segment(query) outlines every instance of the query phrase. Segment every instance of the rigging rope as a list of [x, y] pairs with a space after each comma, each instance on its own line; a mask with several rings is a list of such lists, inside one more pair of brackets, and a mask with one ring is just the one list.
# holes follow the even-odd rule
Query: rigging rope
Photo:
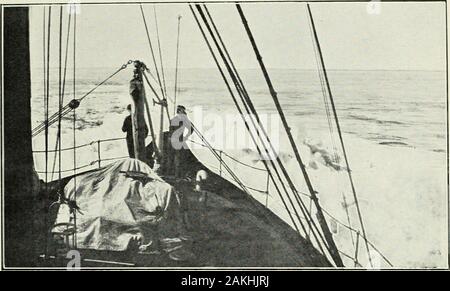
[[[63, 6], [61, 6], [60, 9], [60, 13], [59, 46], [59, 66], [58, 64], [59, 72], [59, 98], [58, 102], [59, 108], [58, 113], [59, 111], [58, 118], [58, 122], [57, 143], [57, 147], [59, 144], [59, 149], [62, 149], [61, 148], [61, 141], [60, 137], [61, 133], [61, 122], [62, 100], [62, 82], [61, 78], [62, 78], [61, 72], [62, 66], [62, 38], [63, 30], [62, 32], [63, 14]], [[61, 151], [59, 150], [58, 156], [59, 158], [59, 162], [58, 169], [59, 167], [59, 172], [58, 179], [59, 177], [58, 188], [58, 192], [61, 191]], [[53, 172], [52, 175], [53, 177]]]
[[[189, 5], [190, 9], [199, 28], [201, 33], [203, 36], [210, 52], [224, 81], [229, 92], [239, 112], [242, 117], [244, 122], [247, 129], [250, 133], [252, 139], [257, 147], [259, 153], [261, 153], [248, 124], [243, 115], [242, 111], [239, 106], [233, 92], [223, 71], [218, 61], [202, 27], [195, 12], [194, 11], [191, 5]], [[278, 194], [291, 220], [294, 227], [298, 233], [300, 233], [299, 229], [295, 220], [279, 188], [272, 175], [270, 175], [275, 187]], [[269, 171], [267, 164], [266, 167]]]
[[[61, 135], [61, 126], [62, 118], [61, 113], [62, 109], [62, 105], [64, 101], [65, 91], [66, 79], [67, 65], [68, 57], [69, 41], [70, 35], [71, 17], [71, 13], [69, 13], [67, 31], [66, 45], [65, 54], [64, 69], [62, 83], [59, 87], [60, 87], [59, 109], [58, 120], [58, 129], [56, 142], [55, 147], [57, 149], [61, 149], [62, 142]], [[61, 30], [60, 31], [60, 61], [59, 65], [60, 77], [60, 84], [61, 82], [61, 56], [62, 48], [61, 44], [62, 36], [62, 23], [60, 25]], [[61, 155], [61, 151], [59, 151], [59, 172], [61, 169], [61, 164], [62, 160]], [[56, 154], [53, 161], [53, 165], [52, 180], [55, 167], [56, 159]], [[62, 22], [62, 16], [60, 16], [60, 21]], [[59, 179], [61, 179], [61, 174], [59, 174]], [[62, 6], [61, 9], [62, 12]]]
[[233, 178], [239, 185], [243, 191], [247, 193], [249, 195], [251, 195], [248, 191], [246, 186], [237, 176], [231, 169], [220, 157], [212, 146], [201, 133], [195, 126], [191, 123], [192, 128], [195, 132], [200, 138], [215, 157], [225, 168]]
[[[325, 107], [325, 111], [327, 119], [330, 136], [330, 140], [332, 144], [333, 150], [333, 158], [335, 162], [338, 162], [337, 149], [335, 142], [333, 125], [332, 123], [332, 119], [330, 110], [330, 106], [328, 100], [328, 96], [327, 94], [325, 81], [323, 75], [322, 68], [321, 70], [319, 56], [317, 51], [317, 47], [313, 42], [313, 49], [316, 61], [316, 64], [318, 72], [320, 83], [323, 99]], [[313, 31], [311, 25], [309, 21], [309, 26], [312, 39], [314, 39]]]
[[[307, 223], [309, 228], [309, 231], [304, 230], [305, 236], [309, 239], [310, 232], [313, 227], [313, 235], [321, 251], [324, 252], [318, 237], [319, 236], [324, 246], [328, 248], [326, 240], [323, 237], [314, 221], [310, 211], [308, 211], [306, 205], [300, 197], [299, 194], [304, 194], [296, 189], [283, 163], [277, 154], [275, 149], [265, 129], [261, 124], [258, 113], [242, 81], [223, 41], [205, 4], [203, 5], [213, 26], [215, 31], [232, 68], [230, 74], [234, 81], [242, 102], [247, 112], [251, 117], [255, 117], [256, 121], [265, 137], [269, 146], [274, 154], [280, 168], [293, 193], [295, 200]], [[284, 183], [273, 161], [270, 159], [271, 164], [276, 174], [282, 185], [286, 195], [289, 195], [284, 185]], [[255, 121], [252, 118], [252, 123], [256, 130], [259, 138], [265, 149], [266, 153], [268, 153], [267, 147], [265, 146], [264, 141], [259, 134]], [[295, 209], [294, 203], [291, 202], [290, 196], [288, 196], [292, 206]], [[307, 195], [309, 199], [311, 199], [311, 195]], [[225, 64], [227, 61], [225, 58], [224, 60]], [[252, 109], [250, 113], [248, 108]], [[219, 46], [217, 50], [220, 50]]]
[[[44, 223], [46, 230], [44, 242], [45, 246], [44, 252], [46, 257], [49, 250], [48, 246], [49, 234], [49, 228], [50, 230], [48, 219], [48, 210], [47, 206], [49, 202], [48, 195], [48, 135], [48, 125], [49, 103], [49, 85], [50, 51], [50, 42], [51, 30], [50, 32], [51, 24], [51, 6], [49, 6], [48, 18], [47, 37], [47, 58], [45, 59], [45, 41], [44, 44], [44, 59], [47, 63], [43, 66], [46, 67], [46, 74], [43, 79], [46, 79], [44, 103], [45, 119], [44, 118], [45, 140], [45, 192], [45, 196], [44, 200], [45, 204]], [[45, 26], [44, 28], [44, 37], [45, 35]], [[45, 14], [45, 6], [44, 8], [44, 16]], [[45, 22], [45, 16], [44, 19]]]
[[[205, 10], [209, 17], [211, 23], [214, 28], [220, 42], [223, 48], [223, 52], [217, 41], [215, 36], [212, 31], [210, 26], [206, 19], [205, 15], [202, 11], [200, 5], [196, 5], [197, 8], [211, 36], [222, 59], [233, 82], [236, 87], [238, 94], [243, 104], [247, 114], [251, 117], [258, 115], [251, 115], [249, 110], [248, 105], [244, 100], [242, 88], [241, 84], [238, 81], [236, 75], [238, 75], [237, 70], [232, 70], [228, 62], [233, 63], [216, 27], [209, 12], [206, 7], [206, 5], [204, 5]], [[300, 224], [304, 232], [306, 233], [306, 229], [301, 220], [296, 208], [285, 187], [282, 181], [280, 176], [278, 174], [278, 178], [281, 182], [283, 188], [289, 201]], [[250, 119], [262, 144], [267, 155], [269, 156], [269, 152], [263, 140], [260, 135], [258, 128], [252, 117]], [[263, 133], [264, 133], [269, 144], [271, 144], [270, 140], [264, 129]], [[272, 160], [270, 160], [273, 168], [278, 173]], [[259, 122], [259, 117], [257, 120], [259, 127], [263, 127]], [[261, 149], [258, 152], [261, 157], [262, 155]], [[272, 146], [273, 153], [276, 155], [275, 151]], [[228, 58], [229, 59], [225, 58], [224, 51]], [[254, 141], [258, 149], [256, 140]], [[265, 168], [270, 171], [268, 167]], [[254, 114], [258, 114], [255, 111]]]
[[[334, 131], [333, 122], [330, 110], [330, 106], [329, 104], [327, 91], [322, 69], [320, 65], [319, 52], [318, 54], [317, 47], [314, 42], [314, 36], [313, 29], [309, 21], [309, 26], [311, 37], [313, 41], [313, 49], [315, 57], [321, 89], [327, 120], [330, 137], [331, 145], [332, 143], [333, 155], [332, 160], [337, 163], [340, 163], [339, 159], [338, 152], [336, 144]], [[351, 220], [348, 209], [348, 207], [344, 207], [349, 225], [352, 225]], [[353, 233], [350, 233], [351, 237], [352, 243], [355, 247], [354, 237]], [[345, 193], [342, 193], [343, 197], [344, 205], [346, 205], [346, 198]]]
[[[130, 60], [124, 64], [113, 73], [105, 79], [99, 83], [81, 97], [77, 99], [72, 100], [62, 108], [61, 116], [63, 117], [73, 110], [73, 109], [78, 107], [81, 101], [83, 100], [92, 93], [98, 88], [102, 85], [108, 81], [125, 68], [134, 62]], [[35, 127], [32, 131], [32, 137], [36, 136], [43, 131], [46, 127], [46, 123], [42, 121], [42, 123]], [[59, 112], [55, 112], [53, 115], [48, 118], [48, 126], [50, 126], [57, 121], [59, 116]]]
[[[76, 24], [77, 26], [76, 19], [76, 7], [73, 5], [71, 5], [71, 11], [74, 15], [73, 32], [73, 100], [76, 100]], [[74, 175], [73, 177], [74, 181], [74, 192], [73, 199], [76, 206], [77, 199], [77, 182], [76, 169], [77, 165], [76, 160], [76, 107], [73, 110], [73, 153]], [[73, 238], [73, 244], [75, 249], [77, 249], [77, 222], [76, 211], [73, 212], [74, 218], [74, 230], [75, 230]]]
[[[309, 4], [307, 4], [308, 14], [309, 12], [310, 19], [314, 34], [315, 41], [319, 54], [324, 75], [324, 78], [326, 82], [329, 97], [335, 121], [336, 126], [338, 133], [342, 149], [344, 158], [346, 165], [350, 183], [357, 211], [362, 233], [364, 237], [366, 237], [366, 233], [361, 212], [358, 199], [355, 188], [347, 155], [339, 122], [331, 90], [328, 78], [326, 71], [324, 62], [314, 22]], [[366, 242], [366, 248], [369, 261], [370, 265], [373, 266], [369, 250], [368, 244]]]
[[157, 40], [159, 55], [161, 72], [163, 85], [164, 92], [164, 96], [165, 98], [167, 97], [167, 93], [166, 86], [164, 69], [163, 62], [163, 57], [162, 53], [160, 40], [159, 33], [158, 23], [156, 10], [156, 6], [154, 5], [153, 7], [155, 24]]
[[[228, 60], [231, 65], [232, 69], [229, 71], [238, 92], [241, 98], [241, 102], [243, 103], [247, 113], [252, 117], [254, 116], [258, 125], [265, 136], [268, 143], [277, 160], [278, 163], [288, 183], [305, 218], [308, 216], [309, 220], [306, 219], [309, 227], [311, 230], [311, 222], [319, 233], [317, 226], [316, 227], [310, 214], [311, 213], [306, 211], [306, 207], [300, 197], [298, 197], [298, 193], [282, 163], [277, 154], [267, 133], [261, 123], [257, 112], [249, 96], [232, 60], [216, 26], [205, 4], [203, 5], [218, 38], [228, 59], [222, 58], [229, 69]], [[268, 150], [264, 143], [264, 141], [260, 135], [254, 120], [252, 119], [252, 123], [256, 130], [259, 138], [264, 147], [267, 154], [268, 154]], [[271, 160], [271, 164], [275, 171], [280, 182], [283, 183], [283, 182], [274, 163]], [[287, 196], [288, 195], [287, 191], [283, 184], [282, 184]], [[318, 244], [320, 245], [316, 235], [314, 234]], [[218, 45], [217, 48], [220, 52], [221, 49]], [[251, 110], [251, 116], [248, 109], [249, 107]], [[308, 236], [308, 234], [305, 229], [305, 235]], [[292, 207], [296, 207], [293, 204], [292, 202]]]
[[273, 86], [258, 49], [244, 14], [239, 4], [235, 4], [254, 51], [269, 89], [271, 95], [281, 119], [298, 163], [303, 175], [309, 191], [317, 209], [317, 217], [322, 228], [322, 230], [331, 251], [331, 255], [336, 265], [341, 267], [343, 264], [342, 260], [339, 255], [338, 250], [334, 241], [331, 233], [324, 217], [314, 189], [312, 185], [301, 158], [294, 140], [290, 131], [290, 128], [284, 115], [284, 113], [278, 100], [277, 94]]
[[[48, 120], [47, 119], [45, 108], [47, 108], [47, 98], [46, 100], [47, 94], [47, 80], [45, 79], [46, 77], [47, 72], [46, 70], [46, 66], [45, 51], [46, 53], [45, 46], [45, 30], [46, 24], [45, 19], [46, 21], [46, 17], [45, 6], [44, 8], [43, 22], [42, 31], [42, 40], [43, 38], [42, 47], [42, 57], [44, 68], [43, 81], [44, 79], [44, 95], [43, 93], [44, 99], [44, 120]], [[47, 174], [45, 174], [45, 183], [47, 183]], [[47, 163], [47, 158], [45, 161], [46, 165]]]
[[153, 47], [150, 36], [147, 24], [146, 19], [143, 8], [142, 4], [140, 4], [140, 8], [146, 32], [148, 43], [150, 48], [151, 54], [157, 77], [158, 82], [161, 90], [161, 93], [163, 97], [163, 99], [165, 98], [165, 94], [161, 80], [157, 63]]
[[[314, 227], [326, 247], [326, 242], [321, 235], [310, 214], [306, 209], [306, 207], [301, 199], [298, 195], [299, 193], [295, 188], [289, 176], [277, 154], [271, 142], [269, 137], [261, 123], [257, 112], [253, 105], [253, 104], [237, 71], [231, 58], [229, 55], [225, 45], [222, 40], [218, 31], [206, 6], [207, 5], [203, 5], [213, 27], [228, 59], [223, 58], [224, 63], [228, 68], [231, 77], [241, 98], [241, 102], [243, 103], [247, 113], [252, 117], [254, 116], [261, 129], [265, 136], [267, 141], [276, 157], [279, 165], [283, 172], [288, 182], [300, 209], [305, 218], [310, 229]], [[291, 199], [284, 185], [280, 175], [275, 165], [271, 159], [270, 161], [272, 166], [275, 171], [278, 178], [282, 184], [284, 190], [297, 216], [299, 217], [294, 204]], [[252, 123], [256, 130], [259, 138], [265, 149], [266, 153], [268, 153], [268, 149], [265, 145], [263, 140], [260, 135], [254, 120], [252, 119]], [[317, 236], [316, 233], [313, 233], [320, 249], [323, 251]], [[306, 237], [309, 237], [308, 233], [302, 224]], [[220, 52], [221, 48], [216, 43], [217, 48]], [[253, 111], [251, 116], [248, 107]], [[228, 61], [230, 62], [232, 69], [231, 71], [230, 68]], [[307, 216], [310, 219], [306, 219]], [[298, 218], [301, 224], [301, 220]]]
[[177, 32], [177, 38], [176, 51], [175, 70], [174, 89], [173, 114], [174, 116], [176, 113], [176, 109], [178, 85], [178, 75], [179, 55], [180, 35], [180, 26], [181, 16], [179, 15], [177, 19], [178, 19]]
[[[324, 213], [332, 219], [337, 223], [347, 229], [353, 232], [358, 233], [359, 233], [359, 230], [347, 225], [335, 217], [325, 209], [323, 208]], [[390, 260], [385, 257], [381, 251], [371, 242], [370, 242], [368, 238], [363, 235], [360, 234], [360, 237], [370, 245], [383, 259], [387, 263], [392, 267], [393, 267], [393, 265], [390, 261]]]
[[[45, 113], [46, 117], [44, 122], [43, 123], [44, 126], [42, 127], [45, 132], [45, 146], [47, 154], [46, 155], [46, 172], [48, 172], [48, 155], [49, 133], [49, 104], [50, 82], [49, 84], [50, 77], [49, 73], [50, 69], [50, 50], [51, 22], [51, 6], [49, 6], [48, 26], [47, 37], [47, 71], [46, 82], [47, 80], [46, 88], [47, 92], [46, 93], [46, 104]], [[45, 179], [48, 179], [47, 175]]]
[[[160, 104], [164, 103], [166, 99], [161, 99], [154, 88], [153, 87], [150, 82], [144, 70], [143, 74], [147, 84], [150, 88]], [[165, 111], [170, 125], [170, 117], [168, 107], [167, 105], [163, 107], [165, 107]]]

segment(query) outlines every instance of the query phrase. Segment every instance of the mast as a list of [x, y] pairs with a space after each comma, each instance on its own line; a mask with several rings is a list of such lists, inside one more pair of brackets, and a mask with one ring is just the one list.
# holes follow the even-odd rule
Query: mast
[[315, 205], [317, 210], [317, 218], [320, 224], [329, 248], [330, 250], [330, 254], [338, 267], [342, 267], [344, 266], [331, 232], [328, 226], [317, 196], [309, 177], [300, 155], [294, 139], [291, 133], [291, 129], [288, 124], [282, 108], [279, 102], [277, 95], [263, 61], [244, 14], [239, 4], [236, 4], [237, 9], [242, 21], [261, 69], [276, 107], [292, 148], [295, 156], [299, 165], [311, 197], [311, 198]]
[[145, 108], [145, 92], [143, 84], [142, 71], [145, 67], [145, 65], [139, 61], [135, 61], [134, 66], [135, 64], [134, 76], [130, 83], [130, 94], [134, 103], [134, 109], [132, 112], [132, 118], [133, 138], [135, 158], [142, 161], [146, 162], [146, 152], [145, 143], [146, 133], [145, 114], [144, 116]]

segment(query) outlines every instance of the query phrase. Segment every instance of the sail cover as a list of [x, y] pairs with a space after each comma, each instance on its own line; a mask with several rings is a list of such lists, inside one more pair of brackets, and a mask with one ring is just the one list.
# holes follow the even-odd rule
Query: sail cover
[[[108, 165], [96, 171], [83, 174], [70, 181], [65, 188], [65, 197], [71, 200], [75, 200], [80, 210], [76, 217], [77, 221], [77, 243], [79, 248], [102, 250], [122, 251], [127, 249], [131, 239], [140, 239], [142, 244], [151, 242], [155, 235], [155, 226], [158, 225], [158, 234], [160, 238], [169, 237], [177, 231], [181, 221], [180, 208], [180, 200], [173, 187], [160, 178], [147, 164], [135, 159], [125, 159]], [[70, 218], [68, 206], [63, 204], [59, 211], [56, 223], [69, 222]]]

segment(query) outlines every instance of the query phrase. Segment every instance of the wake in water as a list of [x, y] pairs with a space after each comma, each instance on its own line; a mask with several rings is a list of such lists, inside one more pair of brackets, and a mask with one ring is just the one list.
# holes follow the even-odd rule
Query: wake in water
[[317, 169], [318, 167], [317, 163], [320, 163], [326, 167], [333, 169], [336, 171], [348, 170], [346, 166], [341, 165], [341, 159], [337, 152], [332, 153], [324, 147], [323, 143], [319, 141], [313, 142], [307, 139], [302, 142], [310, 149], [311, 159], [308, 164], [310, 168]]

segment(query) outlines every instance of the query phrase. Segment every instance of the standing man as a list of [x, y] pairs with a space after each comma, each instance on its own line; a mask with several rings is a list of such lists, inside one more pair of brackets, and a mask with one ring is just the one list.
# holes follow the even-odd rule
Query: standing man
[[188, 138], [193, 132], [193, 128], [190, 121], [187, 116], [185, 107], [181, 105], [177, 105], [177, 115], [172, 118], [170, 122], [170, 141], [171, 147], [173, 151], [172, 153], [174, 159], [173, 163], [168, 163], [173, 165], [176, 178], [181, 178], [185, 169], [185, 152], [188, 147], [185, 142]]
[[[126, 132], [126, 139], [129, 156], [131, 158], [135, 158], [134, 147], [133, 135], [132, 116], [131, 118], [132, 111], [131, 104], [128, 104], [127, 109], [127, 110], [129, 114], [124, 120], [122, 128], [122, 132]], [[145, 130], [144, 132], [146, 138], [148, 134], [148, 129], [146, 123], [145, 125]]]

